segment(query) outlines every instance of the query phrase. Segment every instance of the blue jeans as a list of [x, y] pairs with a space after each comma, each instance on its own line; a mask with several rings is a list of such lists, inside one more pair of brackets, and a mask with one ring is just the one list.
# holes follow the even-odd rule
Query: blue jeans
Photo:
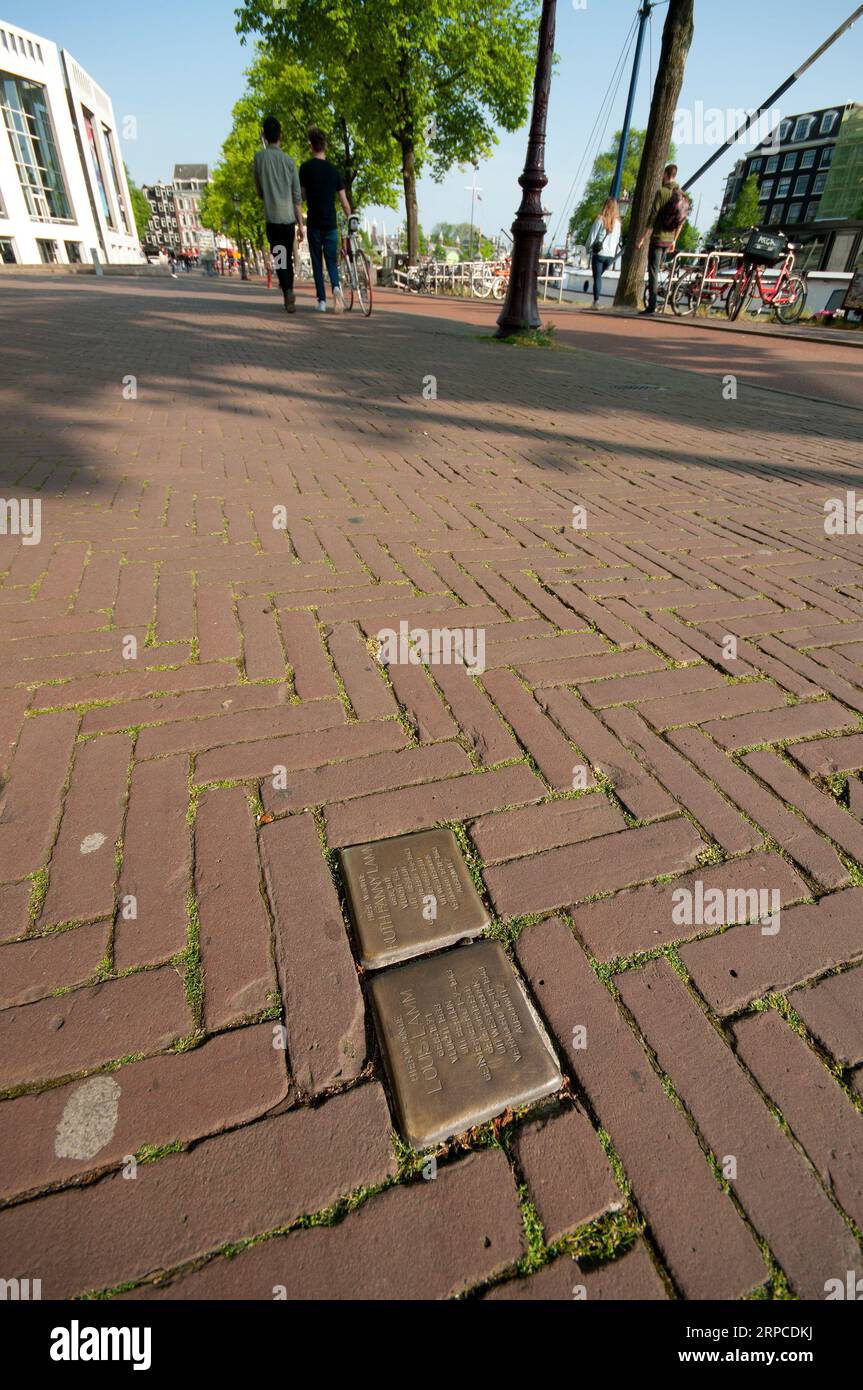
[[602, 282], [602, 278], [604, 273], [613, 263], [614, 258], [595, 254], [593, 254], [592, 259], [593, 287], [593, 295], [594, 303], [598, 302], [601, 294]]
[[337, 228], [322, 229], [307, 227], [309, 248], [317, 297], [318, 301], [324, 301], [326, 297], [323, 269], [323, 258], [325, 258], [327, 271], [333, 291], [339, 288], [338, 255], [339, 238]]

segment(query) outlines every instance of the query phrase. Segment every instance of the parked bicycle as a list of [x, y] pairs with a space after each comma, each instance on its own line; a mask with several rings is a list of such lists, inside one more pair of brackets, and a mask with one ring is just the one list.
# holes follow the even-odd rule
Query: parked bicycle
[[[787, 324], [798, 321], [804, 309], [807, 291], [804, 279], [794, 273], [796, 246], [789, 242], [785, 234], [752, 228], [741, 263], [726, 296], [725, 305], [727, 317], [732, 321], [736, 320], [744, 307], [757, 295], [765, 306], [771, 308], [778, 321]], [[766, 282], [762, 271], [779, 266], [774, 283]]]
[[671, 297], [671, 308], [677, 316], [690, 316], [701, 308], [712, 309], [723, 307], [728, 290], [734, 282], [737, 261], [731, 257], [729, 250], [712, 245], [705, 247], [706, 259], [703, 268], [694, 268], [684, 271], [674, 285]]
[[339, 261], [339, 276], [346, 310], [351, 311], [355, 297], [363, 315], [367, 317], [372, 313], [372, 274], [369, 259], [359, 243], [360, 218], [355, 212], [347, 218], [347, 227], [342, 237]]
[[490, 296], [499, 301], [503, 299], [509, 282], [511, 258], [507, 257], [499, 262], [486, 262], [476, 268], [473, 274], [471, 282], [471, 292], [475, 297], [486, 298]]
[[405, 289], [411, 293], [434, 293], [434, 287], [432, 282], [433, 270], [427, 263], [422, 263], [409, 269], [407, 273]]

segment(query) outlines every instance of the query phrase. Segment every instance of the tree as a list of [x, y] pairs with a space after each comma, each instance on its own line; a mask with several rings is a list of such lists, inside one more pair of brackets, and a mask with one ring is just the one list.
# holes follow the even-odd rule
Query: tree
[[[218, 232], [225, 227], [231, 237], [236, 237], [238, 219], [243, 235], [261, 249], [265, 243], [265, 222], [263, 206], [255, 188], [253, 168], [254, 154], [260, 147], [260, 118], [253, 99], [246, 95], [233, 107], [233, 127], [223, 145], [220, 157], [213, 171], [212, 179], [205, 189], [200, 204], [201, 224]], [[234, 195], [238, 195], [239, 203], [234, 205]]]
[[[576, 244], [586, 244], [590, 228], [608, 196], [616, 163], [620, 132], [616, 132], [612, 145], [595, 159], [592, 171], [584, 192], [569, 221], [569, 238]], [[629, 190], [635, 187], [641, 162], [646, 134], [644, 130], [631, 129], [623, 169], [622, 189]], [[678, 248], [683, 251], [696, 250], [701, 237], [695, 227], [687, 223], [678, 239]], [[628, 235], [631, 217], [631, 204], [626, 206], [622, 221], [623, 237]], [[676, 159], [675, 147], [671, 143], [668, 153], [668, 161], [672, 162]]]
[[[591, 174], [582, 197], [572, 214], [569, 224], [569, 237], [579, 244], [585, 244], [591, 226], [609, 194], [615, 167], [621, 132], [617, 131], [609, 149], [596, 157]], [[646, 131], [631, 128], [623, 166], [622, 189], [629, 191], [635, 188], [643, 151]], [[628, 223], [628, 207], [624, 221], [624, 231]]]
[[130, 175], [127, 167], [124, 162], [124, 168], [129, 191], [133, 216], [139, 241], [146, 242], [148, 234], [148, 224], [152, 215], [152, 208], [148, 199], [141, 189], [135, 184]]
[[660, 183], [663, 167], [668, 161], [675, 110], [683, 80], [686, 61], [694, 30], [694, 0], [669, 0], [656, 79], [654, 86], [648, 125], [632, 202], [627, 242], [623, 257], [615, 304], [636, 307], [642, 298], [647, 248], [638, 249], [637, 242], [647, 229], [650, 208]]
[[405, 199], [410, 261], [419, 257], [417, 179], [427, 161], [438, 180], [455, 163], [487, 157], [497, 140], [496, 126], [513, 131], [525, 120], [533, 67], [535, 0], [473, 0], [467, 21], [462, 0], [245, 0], [238, 12], [239, 34], [259, 33], [267, 53], [303, 67], [327, 83], [331, 100], [353, 131], [360, 147], [386, 138], [397, 150]]
[[750, 175], [744, 183], [728, 219], [727, 227], [722, 230], [736, 229], [745, 230], [754, 225], [758, 224], [760, 220], [759, 205], [759, 189], [758, 178], [754, 175]]
[[257, 111], [261, 120], [270, 113], [279, 119], [283, 129], [283, 145], [300, 163], [310, 155], [305, 132], [311, 124], [319, 126], [328, 136], [328, 155], [343, 174], [347, 196], [352, 207], [369, 204], [395, 207], [399, 167], [396, 150], [390, 140], [375, 134], [360, 142], [348, 114], [339, 104], [339, 92], [327, 75], [317, 76], [300, 64], [286, 60], [280, 52], [268, 52], [258, 45], [255, 60], [247, 73], [248, 85], [246, 95]]

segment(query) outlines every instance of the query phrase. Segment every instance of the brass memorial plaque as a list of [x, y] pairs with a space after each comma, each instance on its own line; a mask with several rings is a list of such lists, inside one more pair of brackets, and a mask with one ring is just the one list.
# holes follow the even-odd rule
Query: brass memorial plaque
[[354, 846], [342, 851], [342, 861], [363, 966], [374, 970], [476, 936], [488, 926], [488, 916], [469, 874], [452, 830], [434, 829]]
[[376, 1021], [402, 1132], [415, 1149], [423, 1149], [490, 1119], [512, 1106], [523, 1105], [556, 1091], [562, 1083], [560, 1070], [544, 1030], [500, 943], [484, 940], [374, 975], [369, 983]]

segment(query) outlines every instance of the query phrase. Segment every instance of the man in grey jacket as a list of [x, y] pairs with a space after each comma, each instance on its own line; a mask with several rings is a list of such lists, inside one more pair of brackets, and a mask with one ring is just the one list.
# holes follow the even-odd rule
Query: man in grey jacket
[[295, 313], [293, 248], [295, 235], [300, 243], [304, 236], [301, 193], [297, 168], [294, 160], [280, 148], [281, 130], [279, 120], [269, 115], [263, 123], [262, 131], [266, 146], [256, 152], [254, 159], [255, 184], [259, 195], [263, 199], [266, 221], [266, 231], [284, 300], [285, 311]]

